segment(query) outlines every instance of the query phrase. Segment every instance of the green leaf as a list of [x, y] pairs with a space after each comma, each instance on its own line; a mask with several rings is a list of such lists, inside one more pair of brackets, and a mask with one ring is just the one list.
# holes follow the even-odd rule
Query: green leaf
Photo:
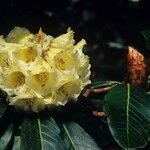
[[14, 125], [12, 124], [10, 124], [7, 129], [4, 133], [2, 137], [0, 137], [0, 150], [6, 150], [8, 146], [11, 139], [14, 127]]
[[42, 120], [38, 118], [26, 118], [23, 123], [22, 125], [21, 132], [21, 150], [57, 150], [66, 150], [65, 147], [64, 143], [61, 138], [60, 135], [60, 130], [57, 125], [53, 118], [50, 118], [46, 120]]
[[120, 82], [116, 81], [97, 81], [95, 82], [94, 82], [91, 84], [91, 88], [98, 88], [110, 86], [118, 84], [120, 84]]
[[98, 146], [90, 136], [77, 124], [73, 122], [67, 122], [69, 123], [65, 123], [62, 125], [62, 129], [64, 140], [66, 144], [67, 149], [65, 150], [100, 150], [100, 148]]
[[130, 84], [123, 84], [115, 87], [109, 91], [105, 97], [104, 101], [103, 106], [104, 111], [107, 115], [108, 124], [112, 134], [119, 145], [126, 149], [131, 148], [142, 148], [146, 146], [150, 139], [150, 99], [147, 93], [143, 90], [138, 88], [134, 88], [130, 86]]
[[143, 35], [147, 45], [150, 45], [150, 29], [146, 29], [148, 30], [141, 31], [141, 32]]
[[20, 150], [21, 140], [20, 136], [15, 136], [14, 140], [13, 149], [11, 150]]
[[7, 107], [6, 103], [1, 100], [0, 101], [0, 119], [2, 117], [5, 112], [7, 108]]

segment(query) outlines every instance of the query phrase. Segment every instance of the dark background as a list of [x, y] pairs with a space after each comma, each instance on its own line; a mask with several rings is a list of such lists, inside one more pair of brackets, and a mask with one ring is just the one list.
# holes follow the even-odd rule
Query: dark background
[[117, 79], [122, 80], [124, 77], [126, 69], [125, 63], [126, 51], [128, 45], [131, 45], [139, 49], [147, 56], [149, 56], [149, 52], [145, 46], [145, 42], [141, 31], [149, 28], [150, 24], [150, 16], [149, 5], [148, 0], [139, 0], [139, 2], [132, 2], [132, 0], [1, 0], [0, 11], [0, 34], [7, 35], [11, 29], [12, 29], [16, 26], [27, 27], [32, 33], [37, 33], [40, 27], [42, 27], [44, 32], [51, 35], [56, 36], [65, 32], [69, 26], [75, 31], [75, 39], [78, 41], [83, 38], [87, 40], [87, 46], [85, 51], [90, 57], [92, 66], [92, 76], [93, 80], [97, 78], [104, 79]]

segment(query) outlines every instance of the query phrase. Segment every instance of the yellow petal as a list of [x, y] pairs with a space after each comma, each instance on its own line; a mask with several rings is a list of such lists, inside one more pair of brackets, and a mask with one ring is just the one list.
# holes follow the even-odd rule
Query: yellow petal
[[27, 71], [31, 73], [31, 75], [34, 74], [39, 74], [41, 72], [48, 72], [46, 71], [50, 72], [53, 71], [50, 64], [49, 65], [46, 61], [39, 57], [37, 57], [35, 61], [30, 64], [27, 69]]
[[77, 43], [74, 47], [74, 51], [79, 51], [77, 52], [81, 55], [85, 55], [82, 53], [83, 48], [86, 43], [87, 42], [83, 39]]
[[77, 59], [75, 54], [74, 53], [70, 53], [67, 51], [65, 52], [61, 52], [56, 55], [55, 60], [55, 64], [56, 68], [63, 71], [64, 70], [70, 70], [76, 67], [77, 63], [76, 64], [76, 59]]
[[26, 112], [36, 112], [36, 113], [44, 109], [45, 107], [45, 105], [41, 99], [33, 98], [28, 97], [28, 95], [22, 95], [24, 96], [19, 97], [21, 96], [17, 96], [12, 99], [10, 105], [14, 105], [17, 109], [22, 109]]
[[62, 93], [60, 93], [59, 91], [55, 93], [53, 104], [55, 104], [57, 106], [61, 105], [65, 105], [67, 103], [68, 99], [66, 96], [62, 95]]
[[90, 82], [89, 78], [91, 74], [90, 69], [91, 65], [89, 63], [89, 58], [86, 56], [80, 60], [80, 65], [78, 66], [77, 73], [82, 82], [83, 86], [84, 86], [90, 83]]
[[74, 42], [75, 42], [73, 38], [74, 34], [73, 31], [69, 30], [68, 31], [66, 34], [63, 34], [57, 37], [52, 39], [49, 46], [50, 46], [49, 49], [48, 48], [45, 56], [45, 59], [49, 62], [60, 52], [62, 52], [66, 50], [68, 50], [72, 51], [74, 46]]
[[16, 88], [22, 86], [25, 82], [25, 77], [22, 72], [18, 71], [14, 72], [13, 72], [9, 74], [4, 76], [3, 81], [3, 85], [8, 88], [13, 88], [11, 89]]
[[40, 72], [42, 73], [31, 75], [33, 76], [30, 76], [27, 82], [28, 86], [32, 89], [38, 93], [40, 93], [42, 95], [47, 95], [51, 93], [52, 91], [53, 90], [54, 90], [56, 83], [56, 79], [54, 74], [49, 72]]
[[31, 47], [29, 47], [27, 48], [20, 49], [16, 52], [14, 52], [14, 55], [17, 60], [21, 60], [27, 63], [31, 63], [32, 62], [36, 59], [37, 55], [37, 53], [35, 49]]
[[63, 34], [53, 39], [51, 43], [51, 47], [56, 48], [68, 49], [69, 48], [72, 46], [73, 46], [74, 42], [74, 38], [73, 40], [74, 35], [73, 31], [69, 30], [68, 31], [66, 34]]
[[12, 30], [11, 31], [8, 35], [6, 39], [7, 42], [14, 43], [24, 43], [25, 45], [25, 43], [30, 41], [31, 39], [32, 41], [33, 36], [28, 29], [19, 27], [16, 27]]
[[77, 98], [75, 97], [79, 96], [80, 93], [82, 89], [81, 83], [79, 79], [74, 79], [72, 76], [69, 80], [68, 78], [68, 81], [61, 86], [58, 90], [59, 93], [66, 97], [71, 98]]
[[10, 65], [10, 62], [8, 54], [5, 52], [0, 52], [0, 67], [7, 67], [7, 69]]

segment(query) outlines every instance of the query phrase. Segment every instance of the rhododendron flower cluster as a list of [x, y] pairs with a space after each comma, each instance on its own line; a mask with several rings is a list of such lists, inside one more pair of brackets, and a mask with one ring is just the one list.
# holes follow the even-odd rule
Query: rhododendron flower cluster
[[14, 105], [16, 108], [31, 112], [38, 112], [46, 107], [50, 107], [53, 105], [65, 105], [67, 101], [72, 100], [76, 100], [82, 90], [86, 85], [90, 83], [89, 77], [90, 75], [90, 69], [89, 58], [82, 51], [83, 47], [86, 43], [84, 39], [83, 39], [75, 45], [74, 32], [70, 29], [68, 29], [67, 33], [59, 36], [55, 38], [49, 35], [46, 35], [40, 28], [38, 34], [32, 34], [28, 29], [19, 27], [15, 27], [8, 35], [5, 39], [0, 35], [0, 89], [4, 91], [8, 94], [9, 98], [10, 105]]

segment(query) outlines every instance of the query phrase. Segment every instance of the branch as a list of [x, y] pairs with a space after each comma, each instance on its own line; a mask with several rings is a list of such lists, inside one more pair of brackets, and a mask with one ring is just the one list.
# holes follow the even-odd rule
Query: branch
[[88, 97], [90, 94], [95, 93], [102, 93], [108, 91], [113, 87], [115, 86], [110, 86], [108, 87], [101, 88], [93, 89], [86, 89], [86, 90], [83, 94], [84, 97]]
[[93, 111], [93, 115], [99, 117], [106, 117], [106, 114], [103, 112]]

